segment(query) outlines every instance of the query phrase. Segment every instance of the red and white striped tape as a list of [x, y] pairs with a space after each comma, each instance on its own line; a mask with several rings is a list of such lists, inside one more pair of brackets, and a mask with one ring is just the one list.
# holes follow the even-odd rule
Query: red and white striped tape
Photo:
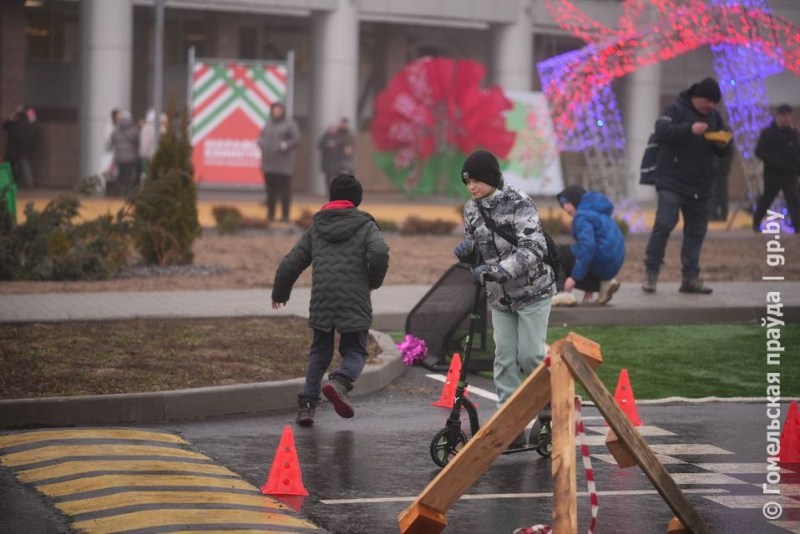
[[[588, 534], [594, 534], [599, 510], [599, 505], [591, 459], [585, 437], [585, 428], [582, 421], [582, 404], [580, 396], [575, 396], [575, 408], [576, 412], [575, 429], [577, 438], [586, 475], [588, 492], [591, 504], [591, 519]], [[553, 531], [551, 525], [542, 524], [516, 529], [512, 534], [552, 534]], [[550, 366], [550, 357], [548, 355], [543, 361], [549, 369]]]

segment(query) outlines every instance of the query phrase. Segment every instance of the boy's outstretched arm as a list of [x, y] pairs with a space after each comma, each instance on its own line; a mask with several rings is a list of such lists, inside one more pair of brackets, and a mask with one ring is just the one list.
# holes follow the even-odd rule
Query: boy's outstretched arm
[[273, 309], [277, 309], [288, 301], [290, 297], [293, 285], [302, 272], [311, 264], [311, 238], [310, 236], [311, 228], [304, 233], [302, 238], [282, 260], [276, 272], [273, 286], [272, 297], [272, 305]]
[[382, 284], [388, 270], [389, 258], [389, 248], [384, 239], [377, 225], [373, 224], [368, 233], [366, 243], [366, 254], [368, 266], [368, 276], [369, 288], [372, 290], [379, 288]]

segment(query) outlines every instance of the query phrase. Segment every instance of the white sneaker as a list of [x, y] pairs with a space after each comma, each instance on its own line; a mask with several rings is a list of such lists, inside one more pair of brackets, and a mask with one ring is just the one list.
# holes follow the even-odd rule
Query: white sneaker
[[552, 301], [551, 306], [555, 307], [558, 306], [576, 306], [578, 301], [572, 292], [559, 292], [553, 297]]
[[597, 305], [603, 305], [607, 303], [611, 300], [614, 293], [617, 292], [621, 285], [617, 279], [613, 278], [614, 279], [602, 281], [600, 285], [600, 289], [598, 298], [596, 302]]

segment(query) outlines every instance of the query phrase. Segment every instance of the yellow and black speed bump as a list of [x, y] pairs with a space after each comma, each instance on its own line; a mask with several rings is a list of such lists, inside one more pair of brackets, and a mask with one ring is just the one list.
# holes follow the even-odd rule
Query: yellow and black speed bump
[[201, 454], [189, 450], [189, 444], [178, 436], [170, 433], [130, 429], [86, 428], [34, 430], [0, 435], [0, 463], [13, 471], [17, 480], [30, 485], [49, 498], [58, 509], [72, 519], [74, 529], [79, 532], [145, 534], [188, 532], [220, 532], [301, 533], [320, 532], [316, 526], [297, 517], [290, 508], [268, 497], [234, 473]]

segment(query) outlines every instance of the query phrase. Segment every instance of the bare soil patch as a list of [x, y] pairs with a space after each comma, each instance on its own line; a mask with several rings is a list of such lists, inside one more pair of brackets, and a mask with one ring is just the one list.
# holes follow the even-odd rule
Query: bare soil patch
[[[19, 398], [145, 392], [280, 380], [305, 376], [311, 333], [304, 318], [233, 318], [207, 320], [147, 320], [55, 323], [24, 325], [0, 325], [0, 370], [0, 398]], [[370, 336], [368, 348], [371, 362], [381, 352], [377, 342]], [[337, 352], [333, 365], [337, 367], [340, 357]]]
[[[271, 287], [275, 271], [280, 261], [299, 239], [300, 233], [270, 230], [236, 235], [219, 235], [208, 231], [195, 243], [195, 266], [182, 269], [163, 270], [153, 269], [133, 270], [123, 278], [90, 282], [0, 282], [0, 293], [205, 290], [262, 288]], [[461, 234], [438, 236], [405, 236], [391, 232], [385, 236], [390, 249], [390, 265], [385, 284], [390, 285], [415, 284], [433, 284], [456, 261], [451, 251], [461, 240]], [[702, 277], [709, 281], [756, 281], [770, 270], [766, 264], [766, 237], [741, 230], [708, 234], [701, 259]], [[632, 236], [627, 239], [627, 259], [619, 278], [624, 282], [640, 283], [643, 279], [643, 263], [648, 236]], [[680, 281], [680, 232], [676, 232], [668, 247], [660, 281]], [[786, 263], [782, 270], [787, 279], [800, 279], [800, 237], [784, 236]], [[309, 269], [298, 279], [297, 286], [310, 286], [311, 274]], [[567, 235], [557, 235], [556, 241], [567, 243], [571, 238]]]

